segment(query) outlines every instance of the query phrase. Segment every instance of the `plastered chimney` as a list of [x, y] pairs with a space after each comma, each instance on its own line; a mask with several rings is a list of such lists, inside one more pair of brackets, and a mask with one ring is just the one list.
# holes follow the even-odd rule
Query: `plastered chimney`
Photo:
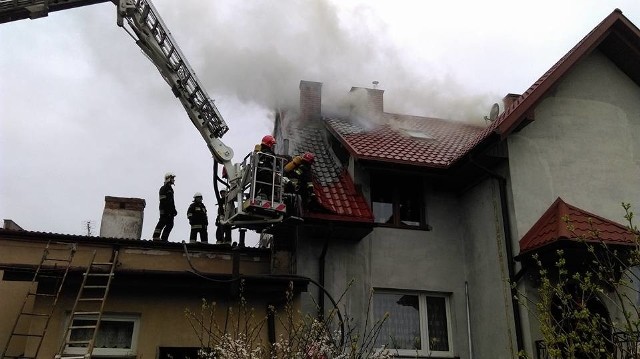
[[321, 116], [321, 102], [322, 82], [303, 81], [300, 81], [300, 116], [302, 121], [319, 119]]
[[382, 114], [384, 109], [383, 106], [383, 98], [384, 90], [367, 88], [356, 87], [352, 87], [350, 92], [362, 91], [366, 91], [366, 111], [371, 114], [378, 115]]
[[141, 238], [143, 222], [144, 210], [146, 203], [144, 199], [136, 198], [128, 198], [105, 196], [105, 204], [100, 229], [100, 237], [116, 238], [139, 239]]

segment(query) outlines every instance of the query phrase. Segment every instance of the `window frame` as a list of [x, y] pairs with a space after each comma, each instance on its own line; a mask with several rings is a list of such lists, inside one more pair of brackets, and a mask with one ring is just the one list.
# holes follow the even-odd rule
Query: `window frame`
[[[415, 176], [404, 174], [398, 174], [382, 172], [370, 172], [370, 204], [374, 220], [375, 226], [406, 229], [423, 230], [431, 230], [427, 220], [426, 201], [425, 197], [426, 191], [423, 177]], [[417, 225], [413, 225], [402, 223], [401, 216], [402, 195], [403, 185], [407, 183], [407, 179], [410, 181], [415, 179], [417, 177], [417, 182], [416, 186], [419, 192], [414, 198], [418, 200], [419, 216], [421, 222]], [[376, 213], [374, 209], [374, 203], [389, 203], [374, 201], [374, 194], [375, 188], [382, 183], [390, 188], [392, 210], [391, 219], [391, 223], [376, 222]]]
[[[422, 349], [399, 349], [388, 346], [384, 349], [390, 353], [394, 353], [401, 357], [415, 357], [416, 355], [420, 357], [433, 357], [454, 358], [454, 352], [451, 309], [451, 294], [435, 292], [427, 292], [404, 290], [380, 289], [374, 289], [373, 300], [373, 304], [375, 308], [375, 294], [411, 295], [418, 296], [419, 309], [418, 312], [419, 317], [420, 339], [421, 343], [426, 343], [426, 345], [422, 345]], [[445, 302], [445, 307], [447, 326], [447, 338], [449, 346], [449, 351], [436, 351], [430, 349], [428, 324], [427, 301], [427, 297], [444, 298]], [[383, 318], [376, 318], [373, 310], [371, 315], [373, 323]], [[377, 347], [380, 352], [383, 347]], [[390, 343], [385, 344], [390, 345]]]
[[[92, 356], [99, 357], [131, 357], [137, 355], [137, 343], [139, 334], [140, 322], [140, 315], [134, 314], [103, 314], [101, 318], [101, 323], [106, 321], [115, 322], [133, 322], [133, 329], [131, 339], [131, 348], [126, 349], [114, 348], [99, 348], [93, 347]], [[85, 354], [86, 348], [82, 347], [78, 348], [68, 347], [64, 350], [64, 354]], [[82, 320], [95, 320], [95, 316], [87, 315], [76, 316], [72, 319]], [[72, 331], [68, 331], [66, 341], [70, 338]], [[67, 321], [72, 320], [70, 313], [67, 320]]]

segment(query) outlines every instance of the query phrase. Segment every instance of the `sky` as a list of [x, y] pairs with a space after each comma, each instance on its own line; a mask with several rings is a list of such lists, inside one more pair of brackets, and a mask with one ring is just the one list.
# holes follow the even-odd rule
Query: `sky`
[[[263, 136], [273, 130], [273, 108], [297, 110], [300, 80], [323, 82], [323, 112], [340, 111], [350, 87], [371, 87], [374, 80], [384, 92], [384, 111], [462, 121], [482, 126], [491, 106], [508, 93], [522, 93], [616, 7], [635, 24], [640, 26], [640, 3], [635, 0], [535, 1], [287, 0], [155, 0], [155, 6], [231, 130], [221, 139], [235, 151], [234, 162], [239, 162]], [[189, 228], [186, 211], [195, 192], [202, 192], [212, 220], [216, 210], [212, 184], [212, 158], [207, 146], [164, 80], [126, 32], [116, 26], [116, 9], [111, 2], [49, 14], [46, 18], [0, 24], [0, 219], [11, 219], [27, 230], [68, 234], [87, 234], [89, 221], [92, 235], [98, 236], [105, 196], [145, 198], [143, 239], [150, 239], [158, 217], [158, 193], [165, 171], [176, 173], [175, 198], [178, 215], [169, 241], [188, 240]], [[248, 235], [248, 244], [255, 245], [257, 235]]]

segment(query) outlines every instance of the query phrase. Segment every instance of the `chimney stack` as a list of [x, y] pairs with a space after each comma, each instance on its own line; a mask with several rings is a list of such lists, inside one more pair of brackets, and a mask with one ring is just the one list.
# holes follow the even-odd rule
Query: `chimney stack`
[[509, 93], [502, 99], [505, 111], [507, 109], [522, 96], [518, 94]]
[[146, 204], [145, 199], [135, 198], [128, 198], [105, 196], [105, 205], [102, 218], [100, 230], [100, 237], [135, 239], [141, 239], [144, 211]]
[[[366, 112], [372, 115], [377, 116], [383, 114], [383, 95], [384, 91], [376, 88], [372, 89], [370, 88], [352, 87], [350, 92], [362, 91], [366, 91]], [[373, 84], [377, 86], [377, 83]]]
[[313, 120], [321, 118], [321, 98], [322, 82], [300, 81], [299, 90], [300, 88], [300, 117], [302, 121]]

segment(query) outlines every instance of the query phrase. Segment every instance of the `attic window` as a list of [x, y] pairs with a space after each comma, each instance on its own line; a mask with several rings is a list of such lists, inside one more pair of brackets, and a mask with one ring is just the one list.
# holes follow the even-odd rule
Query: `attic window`
[[435, 138], [430, 134], [426, 132], [411, 129], [401, 128], [402, 131], [407, 135], [413, 138], [420, 139], [431, 140]]

